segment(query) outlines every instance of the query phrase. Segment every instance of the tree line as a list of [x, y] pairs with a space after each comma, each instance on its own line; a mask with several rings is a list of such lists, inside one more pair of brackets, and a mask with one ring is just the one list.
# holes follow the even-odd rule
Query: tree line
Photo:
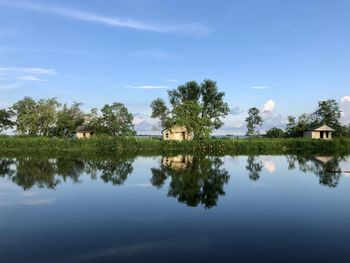
[[[0, 109], [0, 133], [5, 130], [14, 129], [19, 135], [36, 135], [66, 137], [74, 135], [78, 127], [83, 125], [92, 130], [97, 134], [115, 136], [132, 136], [136, 135], [133, 123], [133, 116], [123, 103], [117, 102], [104, 105], [101, 109], [93, 108], [86, 114], [82, 109], [82, 103], [75, 102], [71, 105], [61, 103], [55, 98], [35, 100], [30, 97], [25, 97], [6, 109]], [[212, 132], [224, 126], [223, 119], [231, 112], [228, 103], [224, 101], [225, 93], [219, 91], [216, 81], [208, 80], [199, 83], [191, 81], [179, 86], [175, 89], [168, 91], [168, 104], [161, 98], [155, 99], [151, 104], [151, 117], [159, 120], [159, 124], [162, 129], [170, 128], [176, 125], [185, 126], [189, 132], [193, 133], [195, 139], [208, 138]], [[341, 111], [336, 100], [319, 101], [316, 111], [311, 114], [303, 114], [299, 117], [289, 116], [286, 129], [272, 128], [266, 132], [266, 136], [274, 138], [285, 137], [301, 137], [304, 131], [312, 127], [325, 124], [336, 130], [335, 136], [350, 136], [350, 125], [345, 126], [340, 123]], [[248, 112], [246, 123], [248, 136], [260, 136], [260, 130], [264, 121], [259, 109], [253, 106]]]
[[[266, 136], [270, 138], [285, 138], [302, 137], [306, 130], [319, 127], [323, 125], [326, 125], [334, 129], [335, 131], [334, 135], [339, 137], [342, 136], [350, 136], [350, 124], [346, 125], [342, 125], [340, 121], [342, 111], [341, 113], [340, 107], [336, 100], [332, 99], [327, 100], [318, 102], [317, 108], [314, 113], [309, 114], [305, 113], [297, 117], [292, 116], [288, 116], [287, 124], [285, 129], [275, 127], [270, 129], [266, 131]], [[263, 118], [258, 108], [255, 107], [248, 110], [248, 116], [246, 119], [247, 132], [247, 136], [259, 136], [260, 134], [259, 128], [261, 128], [263, 124]]]

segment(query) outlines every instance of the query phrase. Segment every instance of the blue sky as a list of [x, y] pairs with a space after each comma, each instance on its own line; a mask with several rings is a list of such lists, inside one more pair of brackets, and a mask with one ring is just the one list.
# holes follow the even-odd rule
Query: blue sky
[[344, 122], [350, 122], [350, 0], [310, 0], [306, 1], [284, 0], [200, 0], [126, 0], [122, 1], [72, 0], [33, 1], [0, 0], [0, 107], [8, 106], [25, 96], [36, 98], [56, 97], [63, 102], [83, 101], [85, 110], [116, 101], [125, 103], [136, 116], [135, 124], [140, 131], [151, 127], [149, 104], [156, 97], [167, 97], [167, 90], [189, 80], [201, 81], [207, 78], [217, 81], [219, 88], [226, 93], [226, 100], [235, 113], [226, 118], [224, 130], [240, 130], [248, 109], [255, 106], [265, 111], [266, 127], [284, 124], [286, 116], [314, 111], [318, 101], [331, 98], [337, 99], [342, 105]]

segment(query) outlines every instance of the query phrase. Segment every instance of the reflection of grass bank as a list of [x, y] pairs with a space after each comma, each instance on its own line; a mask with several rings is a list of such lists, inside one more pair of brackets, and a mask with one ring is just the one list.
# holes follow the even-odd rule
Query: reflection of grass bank
[[243, 139], [213, 139], [194, 141], [177, 142], [175, 141], [163, 141], [156, 139], [145, 139], [130, 137], [97, 137], [85, 140], [67, 139], [40, 137], [12, 137], [0, 136], [0, 152], [31, 152], [46, 151], [94, 154], [109, 154], [124, 151], [129, 151], [141, 154], [156, 154], [197, 153], [212, 155], [258, 154], [325, 154], [329, 155], [338, 154], [350, 154], [350, 139], [337, 139], [330, 141], [313, 140], [300, 138], [290, 139], [269, 139], [265, 138]]

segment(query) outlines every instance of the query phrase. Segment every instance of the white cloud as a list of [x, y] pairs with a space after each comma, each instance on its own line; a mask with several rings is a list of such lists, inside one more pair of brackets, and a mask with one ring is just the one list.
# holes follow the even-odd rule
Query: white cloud
[[39, 77], [31, 76], [24, 76], [20, 77], [21, 80], [36, 81], [41, 82], [46, 81], [46, 80], [38, 78]]
[[265, 86], [252, 86], [251, 89], [261, 90], [265, 89], [269, 89], [269, 87]]
[[275, 103], [273, 100], [269, 100], [264, 104], [263, 109], [263, 113], [270, 113], [274, 111], [275, 109], [276, 104]]
[[346, 96], [342, 97], [340, 103], [340, 108], [342, 112], [341, 121], [344, 124], [349, 124], [350, 122], [350, 95]]
[[83, 11], [51, 6], [49, 5], [38, 4], [28, 1], [6, 1], [0, 0], [0, 5], [10, 7], [23, 9], [46, 13], [78, 20], [90, 22], [104, 25], [113, 27], [128, 28], [140, 30], [157, 32], [168, 33], [172, 32], [183, 33], [201, 36], [205, 36], [209, 34], [209, 29], [205, 26], [201, 24], [192, 23], [172, 25], [167, 25], [163, 23], [148, 23], [132, 19], [124, 19], [116, 17], [111, 17], [88, 12]]
[[125, 87], [132, 89], [166, 89], [170, 88], [168, 86], [154, 85], [148, 85], [134, 86], [126, 85]]
[[0, 72], [7, 73], [13, 72], [18, 73], [27, 73], [31, 74], [48, 75], [57, 75], [56, 70], [52, 69], [43, 68], [27, 67], [0, 67]]

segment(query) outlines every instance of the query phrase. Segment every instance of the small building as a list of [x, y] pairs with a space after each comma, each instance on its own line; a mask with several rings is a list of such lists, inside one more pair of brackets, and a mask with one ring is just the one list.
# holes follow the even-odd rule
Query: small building
[[335, 130], [330, 127], [326, 125], [324, 125], [322, 126], [314, 129], [310, 129], [304, 132], [304, 137], [306, 138], [319, 139], [330, 140], [332, 139], [332, 135]]
[[188, 132], [187, 128], [184, 126], [173, 126], [172, 128], [168, 128], [163, 130], [162, 133], [163, 140], [174, 140], [178, 141], [189, 140], [193, 140], [193, 134]]
[[85, 126], [79, 126], [76, 130], [76, 137], [79, 139], [84, 138], [88, 138], [94, 135], [94, 132], [92, 130]]

